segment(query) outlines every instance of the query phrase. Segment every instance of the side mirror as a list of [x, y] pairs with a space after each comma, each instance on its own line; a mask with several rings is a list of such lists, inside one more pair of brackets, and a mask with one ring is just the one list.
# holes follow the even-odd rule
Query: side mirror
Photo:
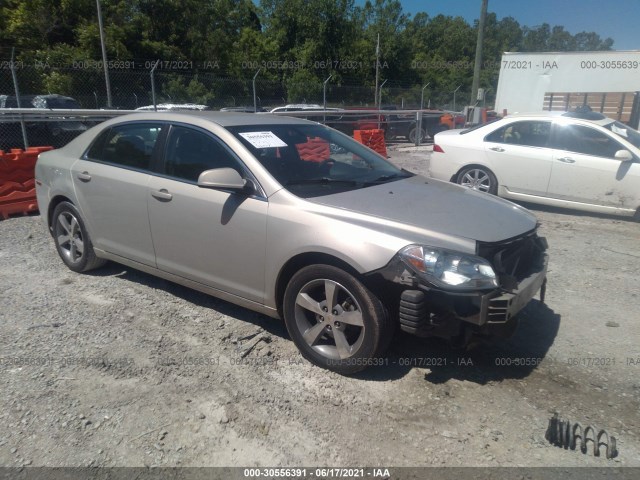
[[200, 174], [197, 183], [198, 187], [207, 188], [247, 192], [253, 189], [253, 183], [242, 178], [240, 174], [233, 168], [219, 168], [215, 169], [207, 170]]
[[634, 158], [632, 154], [632, 153], [627, 150], [618, 150], [615, 154], [614, 158], [622, 162], [626, 161], [630, 161]]

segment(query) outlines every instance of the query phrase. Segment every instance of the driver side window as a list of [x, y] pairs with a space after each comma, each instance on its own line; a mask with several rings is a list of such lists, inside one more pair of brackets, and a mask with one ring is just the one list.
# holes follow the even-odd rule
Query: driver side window
[[188, 181], [196, 182], [201, 173], [209, 169], [222, 168], [232, 168], [242, 173], [239, 162], [231, 152], [217, 139], [211, 135], [194, 129], [178, 126], [173, 126], [168, 138], [164, 166], [164, 173], [169, 176]]
[[616, 151], [626, 149], [619, 143], [608, 135], [593, 128], [579, 125], [558, 125], [557, 130], [557, 148], [564, 150], [582, 154], [614, 159]]

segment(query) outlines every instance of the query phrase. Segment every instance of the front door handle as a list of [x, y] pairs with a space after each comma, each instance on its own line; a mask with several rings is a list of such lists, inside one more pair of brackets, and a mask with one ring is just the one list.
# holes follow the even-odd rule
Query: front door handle
[[558, 161], [565, 163], [575, 163], [575, 160], [569, 157], [560, 157], [562, 158], [558, 158]]
[[91, 179], [92, 178], [90, 174], [86, 171], [83, 172], [78, 174], [77, 177], [80, 180], [84, 182], [89, 182]]
[[503, 148], [499, 147], [491, 147], [490, 150], [497, 152], [504, 152], [505, 150]]
[[161, 201], [171, 201], [172, 199], [172, 194], [170, 194], [166, 189], [162, 189], [160, 190], [156, 190], [151, 192], [151, 195], [155, 198]]

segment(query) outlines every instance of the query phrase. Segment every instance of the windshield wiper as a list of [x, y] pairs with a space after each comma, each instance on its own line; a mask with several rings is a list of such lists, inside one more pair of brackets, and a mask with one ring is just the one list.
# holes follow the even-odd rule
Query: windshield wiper
[[291, 180], [285, 183], [286, 186], [295, 185], [311, 185], [316, 184], [320, 185], [333, 184], [340, 184], [353, 186], [357, 186], [360, 184], [354, 180], [346, 180], [336, 179], [325, 177], [320, 178], [312, 179], [307, 179]]
[[378, 177], [376, 179], [365, 182], [364, 185], [372, 185], [380, 183], [383, 183], [392, 180], [400, 179], [404, 178], [408, 178], [413, 175], [410, 175], [406, 173], [397, 174], [399, 173], [395, 173], [393, 174], [389, 174]]

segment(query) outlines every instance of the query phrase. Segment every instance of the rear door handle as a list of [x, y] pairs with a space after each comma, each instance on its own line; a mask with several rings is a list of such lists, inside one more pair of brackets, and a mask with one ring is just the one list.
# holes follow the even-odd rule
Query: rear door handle
[[91, 179], [92, 178], [90, 174], [86, 171], [83, 172], [78, 174], [77, 177], [80, 180], [84, 182], [89, 182]]
[[504, 152], [505, 150], [503, 148], [499, 147], [491, 147], [490, 150], [497, 152]]
[[562, 158], [558, 158], [558, 161], [565, 163], [575, 163], [575, 160], [569, 157], [560, 157]]
[[166, 189], [162, 189], [160, 190], [155, 190], [151, 192], [151, 195], [155, 198], [161, 201], [171, 201], [172, 199], [172, 194], [170, 194]]

